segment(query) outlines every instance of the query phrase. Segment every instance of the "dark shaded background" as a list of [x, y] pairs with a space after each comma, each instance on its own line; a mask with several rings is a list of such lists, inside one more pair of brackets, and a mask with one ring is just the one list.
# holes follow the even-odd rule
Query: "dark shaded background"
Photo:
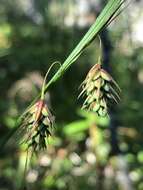
[[[143, 12], [142, 14], [143, 3], [138, 0], [131, 4], [124, 12], [108, 29], [103, 31], [101, 35], [103, 46], [103, 60], [105, 69], [111, 73], [122, 89], [121, 102], [117, 105], [111, 106], [111, 121], [107, 118], [97, 118], [93, 113], [89, 113], [80, 110], [83, 100], [76, 100], [79, 93], [78, 87], [84, 79], [88, 71], [97, 61], [99, 50], [99, 41], [95, 40], [86, 50], [78, 60], [65, 74], [61, 79], [51, 86], [47, 95], [47, 99], [56, 118], [55, 137], [49, 140], [48, 149], [32, 159], [26, 177], [27, 189], [36, 190], [43, 190], [47, 189], [52, 190], [76, 190], [80, 189], [85, 190], [91, 189], [114, 190], [115, 188], [121, 190], [133, 190], [131, 189], [143, 190], [143, 140], [142, 136], [143, 128], [142, 124], [143, 114], [142, 108], [143, 104], [143, 38], [142, 34], [143, 28]], [[88, 0], [46, 0], [12, 0], [0, 0], [0, 114], [0, 143], [2, 146], [3, 138], [15, 127], [15, 123], [18, 117], [26, 107], [40, 91], [44, 75], [51, 64], [55, 61], [63, 62], [88, 29], [104, 6], [106, 1]], [[11, 190], [24, 189], [23, 178], [23, 172], [25, 163], [26, 153], [23, 145], [18, 144], [16, 134], [7, 144], [0, 152], [0, 190]], [[49, 78], [58, 70], [58, 66], [51, 70]]]

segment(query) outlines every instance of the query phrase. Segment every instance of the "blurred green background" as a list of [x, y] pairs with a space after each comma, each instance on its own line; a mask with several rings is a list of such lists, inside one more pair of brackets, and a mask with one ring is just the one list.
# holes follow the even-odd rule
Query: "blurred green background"
[[[103, 58], [104, 66], [114, 77], [122, 89], [121, 103], [111, 106], [110, 114], [111, 118], [99, 118], [93, 113], [89, 113], [79, 110], [84, 99], [77, 99], [80, 92], [78, 89], [92, 65], [96, 63], [99, 51], [99, 43], [98, 39], [93, 42], [71, 68], [66, 73], [62, 78], [49, 88], [46, 98], [56, 118], [55, 131], [55, 136], [50, 138], [47, 150], [32, 158], [26, 177], [26, 188], [32, 190], [87, 190], [89, 189], [112, 190], [116, 189], [121, 190], [143, 190], [143, 140], [142, 136], [143, 130], [143, 61], [143, 11], [142, 13], [143, 3], [141, 0], [136, 0], [109, 27], [102, 32], [101, 37], [103, 44]], [[0, 114], [0, 143], [1, 147], [0, 154], [0, 190], [20, 190], [24, 189], [23, 180], [23, 176], [26, 154], [23, 145], [19, 145], [15, 134], [3, 149], [3, 139], [15, 126], [16, 121], [18, 117], [40, 91], [44, 75], [51, 64], [55, 61], [63, 62], [73, 49], [94, 21], [103, 8], [107, 1], [100, 0], [2, 0], [0, 2]], [[55, 73], [58, 67], [51, 70], [49, 78]]]

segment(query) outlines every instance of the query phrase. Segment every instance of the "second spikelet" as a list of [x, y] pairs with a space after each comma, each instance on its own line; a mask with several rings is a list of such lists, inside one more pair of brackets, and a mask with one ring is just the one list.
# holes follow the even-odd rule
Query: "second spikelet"
[[82, 89], [83, 89], [79, 96], [84, 95], [86, 95], [86, 99], [83, 104], [82, 108], [89, 109], [87, 110], [95, 112], [100, 116], [106, 116], [108, 113], [108, 104], [109, 100], [112, 100], [116, 102], [117, 103], [120, 99], [119, 95], [120, 89], [116, 82], [113, 79], [105, 70], [101, 68], [101, 64], [98, 63], [92, 67], [87, 75], [86, 79], [83, 81], [82, 85]]
[[28, 147], [32, 147], [34, 151], [38, 151], [41, 149], [47, 148], [46, 147], [46, 139], [50, 136], [52, 135], [53, 124], [54, 122], [54, 117], [51, 113], [46, 104], [44, 100], [39, 100], [28, 110], [27, 115], [25, 118], [25, 121], [23, 122], [23, 126], [25, 129], [24, 142], [27, 143]]

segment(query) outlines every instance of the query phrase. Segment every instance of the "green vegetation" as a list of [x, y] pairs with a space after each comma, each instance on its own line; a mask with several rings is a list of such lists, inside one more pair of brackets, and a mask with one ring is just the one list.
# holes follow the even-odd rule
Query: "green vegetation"
[[[91, 67], [97, 62], [100, 51], [98, 38], [93, 40], [108, 22], [112, 13], [116, 11], [122, 2], [119, 0], [115, 1], [111, 0], [105, 9], [101, 8], [103, 11], [87, 34], [89, 24], [82, 27], [75, 22], [80, 18], [73, 12], [76, 10], [76, 3], [72, 1], [30, 1], [34, 3], [23, 3], [18, 0], [11, 2], [7, 0], [1, 2], [0, 9], [0, 84], [1, 88], [0, 93], [0, 143], [1, 147], [0, 156], [0, 190], [14, 190], [23, 189], [38, 190], [62, 190], [97, 189], [110, 190], [114, 189], [123, 190], [133, 189], [142, 190], [143, 186], [142, 179], [143, 173], [142, 122], [143, 91], [142, 87], [143, 81], [143, 68], [142, 64], [143, 60], [143, 51], [142, 44], [135, 40], [136, 36], [132, 35], [133, 27], [141, 15], [140, 7], [141, 2], [136, 2], [119, 16], [109, 29], [105, 29], [100, 33], [103, 49], [103, 68], [110, 73], [120, 86], [122, 90], [121, 95], [121, 100], [118, 105], [114, 104], [110, 105], [110, 117], [98, 117], [95, 113], [80, 109], [84, 100], [83, 98], [77, 99], [80, 92], [78, 89]], [[17, 128], [16, 124], [19, 117], [40, 92], [45, 74], [50, 66], [54, 61], [59, 61], [63, 67], [56, 66], [52, 69], [48, 76], [46, 89], [45, 100], [54, 116], [55, 116], [55, 132], [54, 136], [48, 139], [47, 149], [37, 155], [33, 155], [28, 163], [25, 183], [23, 180], [23, 175], [25, 168], [26, 153], [24, 144], [19, 144], [25, 131], [21, 131], [17, 130], [13, 136], [8, 135]], [[89, 10], [89, 15], [84, 16], [84, 20], [90, 19], [93, 24], [92, 18], [96, 19], [96, 10], [93, 15]], [[135, 8], [136, 19], [131, 15]], [[112, 12], [108, 9], [113, 2]], [[72, 17], [74, 22], [69, 23]], [[79, 41], [86, 34], [82, 41]], [[7, 136], [12, 136], [9, 140]], [[5, 141], [7, 144], [3, 147]], [[103, 15], [106, 15], [103, 20]], [[91, 41], [93, 42], [88, 46]]]

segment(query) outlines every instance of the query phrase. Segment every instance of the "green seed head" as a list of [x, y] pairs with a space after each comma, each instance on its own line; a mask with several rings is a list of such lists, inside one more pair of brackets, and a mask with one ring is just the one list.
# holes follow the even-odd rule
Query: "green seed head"
[[32, 147], [34, 151], [37, 151], [41, 149], [46, 148], [46, 137], [47, 139], [52, 132], [51, 131], [52, 127], [53, 129], [54, 118], [48, 108], [44, 100], [39, 100], [30, 108], [28, 113], [27, 114], [25, 125], [24, 127], [26, 128], [24, 138], [24, 143], [25, 141], [28, 145], [28, 147]]
[[86, 100], [84, 101], [83, 108], [87, 108], [90, 111], [96, 112], [98, 115], [103, 117], [107, 115], [108, 113], [108, 111], [107, 106], [109, 101], [112, 100], [116, 102], [118, 102], [120, 97], [119, 96], [119, 91], [117, 88], [117, 84], [110, 75], [110, 74], [105, 71], [105, 70], [101, 68], [101, 64], [95, 64], [88, 73], [86, 77], [86, 78], [82, 84], [82, 87], [83, 89], [81, 94], [86, 95]]

